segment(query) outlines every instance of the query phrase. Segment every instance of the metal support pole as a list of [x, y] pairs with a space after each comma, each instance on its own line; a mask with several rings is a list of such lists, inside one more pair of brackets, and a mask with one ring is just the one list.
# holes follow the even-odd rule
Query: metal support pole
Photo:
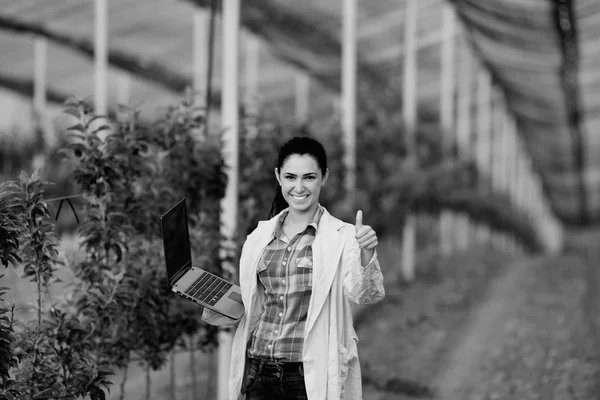
[[[472, 132], [471, 126], [472, 120], [473, 63], [472, 55], [467, 45], [462, 48], [462, 53], [457, 91], [458, 95], [456, 131], [456, 136], [459, 159], [470, 159], [473, 155], [471, 150]], [[469, 216], [465, 214], [461, 214], [458, 219], [457, 234], [459, 241], [459, 248], [466, 249], [470, 244], [470, 233], [472, 225]]]
[[310, 109], [309, 105], [310, 103], [310, 81], [309, 76], [305, 74], [297, 71], [295, 79], [295, 109], [294, 109], [296, 121], [300, 123], [304, 123], [308, 120]]
[[[416, 160], [417, 95], [416, 89], [417, 71], [417, 32], [418, 2], [415, 0], [405, 0], [404, 31], [404, 43], [405, 51], [403, 75], [403, 117], [405, 129], [407, 152], [407, 156]], [[407, 281], [414, 280], [416, 259], [416, 216], [409, 212], [406, 217], [406, 220], [403, 228], [402, 257], [402, 261], [401, 270], [403, 278]]]
[[40, 117], [46, 112], [47, 100], [46, 94], [47, 90], [47, 38], [39, 36], [35, 38], [34, 51], [34, 108]]
[[116, 90], [117, 104], [125, 105], [129, 105], [131, 101], [131, 78], [129, 74], [122, 72], [117, 74], [117, 84]]
[[509, 175], [510, 161], [509, 144], [510, 140], [509, 137], [506, 105], [504, 102], [502, 108], [497, 115], [497, 124], [498, 152], [499, 155], [498, 160], [498, 181], [500, 190], [506, 193], [509, 193]]
[[[489, 177], [491, 172], [489, 167], [490, 153], [489, 155], [491, 131], [491, 113], [492, 91], [490, 76], [483, 66], [480, 65], [478, 73], [477, 104], [477, 135], [476, 156], [478, 168], [481, 172]], [[488, 245], [491, 234], [489, 227], [484, 224], [478, 224], [477, 231], [477, 236], [478, 240]]]
[[[239, 165], [239, 36], [240, 14], [240, 0], [223, 0], [222, 21], [223, 52], [222, 73], [222, 128], [224, 132], [224, 152], [225, 162], [228, 167], [227, 172], [228, 183], [225, 196], [222, 202], [222, 212], [221, 217], [222, 233], [225, 238], [226, 244], [232, 245], [237, 226], [238, 205]], [[217, 400], [226, 400], [230, 397], [228, 392], [229, 371], [233, 334], [222, 329], [219, 333], [218, 368], [218, 377]]]
[[345, 156], [346, 178], [345, 186], [348, 197], [348, 202], [355, 207], [356, 175], [356, 108], [357, 52], [356, 34], [357, 26], [357, 0], [344, 0], [343, 5], [343, 35], [342, 58], [342, 129], [344, 137], [345, 147]]
[[206, 93], [207, 89], [207, 83], [206, 79], [207, 75], [209, 59], [208, 54], [209, 42], [210, 14], [205, 8], [197, 6], [193, 12], [193, 88], [197, 95], [197, 104], [201, 106], [205, 106]]
[[[497, 129], [497, 133], [499, 137], [498, 147], [499, 159], [498, 167], [499, 177], [499, 185], [500, 191], [506, 194], [510, 199], [510, 158], [511, 156], [509, 148], [510, 144], [510, 133], [508, 129], [508, 121], [506, 104], [503, 102], [502, 110], [499, 110], [497, 117], [498, 128]], [[512, 252], [508, 233], [503, 236], [502, 244], [503, 249], [508, 252]]]
[[[443, 141], [442, 145], [444, 154], [449, 155], [454, 141], [452, 136], [454, 132], [454, 60], [455, 45], [454, 41], [455, 37], [455, 12], [452, 5], [448, 4], [442, 4], [441, 54], [440, 107], [440, 123], [443, 137]], [[455, 245], [452, 232], [455, 227], [455, 223], [456, 219], [454, 213], [447, 211], [442, 211], [439, 222], [441, 251], [444, 253], [450, 253]]]
[[260, 55], [260, 43], [258, 39], [248, 34], [245, 37], [244, 77], [244, 105], [247, 115], [257, 115], [259, 108], [258, 102], [259, 88], [259, 77]]
[[[499, 193], [505, 192], [504, 183], [504, 164], [505, 151], [503, 148], [503, 139], [505, 135], [504, 128], [505, 114], [506, 110], [502, 95], [498, 90], [492, 95], [493, 101], [492, 101], [490, 138], [489, 155], [491, 184], [494, 192]], [[491, 239], [496, 247], [503, 251], [507, 251], [504, 233], [493, 231]]]
[[108, 0], [94, 0], [95, 9], [94, 18], [95, 16], [94, 32], [94, 70], [95, 74], [94, 81], [94, 109], [96, 115], [106, 115], [107, 111], [107, 84], [108, 62]]
[[[41, 36], [35, 38], [34, 47], [34, 65], [33, 96], [33, 107], [36, 120], [36, 135], [35, 139], [39, 147], [45, 148], [47, 144], [47, 138], [52, 137], [49, 133], [49, 128], [47, 112], [47, 57], [47, 39]], [[31, 161], [33, 169], [39, 169], [43, 168], [45, 159], [44, 152], [38, 151]]]
[[[517, 160], [518, 154], [517, 150], [518, 146], [518, 141], [515, 118], [511, 115], [507, 115], [505, 124], [506, 130], [506, 140], [507, 144], [506, 148], [507, 158], [507, 166], [506, 173], [507, 191], [509, 192], [511, 200], [514, 206], [518, 206], [517, 191]], [[514, 253], [518, 251], [516, 238], [512, 237], [510, 241], [510, 250]]]

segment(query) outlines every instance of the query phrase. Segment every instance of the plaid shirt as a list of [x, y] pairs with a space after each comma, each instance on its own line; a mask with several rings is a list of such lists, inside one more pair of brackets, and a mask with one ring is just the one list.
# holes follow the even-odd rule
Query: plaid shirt
[[324, 211], [320, 204], [311, 222], [304, 231], [289, 240], [283, 231], [283, 224], [288, 212], [282, 214], [273, 233], [273, 239], [267, 246], [258, 264], [258, 278], [265, 289], [266, 301], [257, 326], [252, 338], [252, 342], [248, 349], [248, 353], [251, 357], [283, 362], [301, 362], [302, 358], [304, 331], [312, 288], [312, 266], [313, 258], [312, 247], [319, 221]]

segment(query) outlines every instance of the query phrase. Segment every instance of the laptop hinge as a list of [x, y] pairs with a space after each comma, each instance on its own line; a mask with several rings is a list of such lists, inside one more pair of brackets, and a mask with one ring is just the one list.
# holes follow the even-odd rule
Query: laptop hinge
[[171, 279], [169, 283], [172, 287], [185, 273], [191, 269], [189, 262], [186, 267], [181, 268]]

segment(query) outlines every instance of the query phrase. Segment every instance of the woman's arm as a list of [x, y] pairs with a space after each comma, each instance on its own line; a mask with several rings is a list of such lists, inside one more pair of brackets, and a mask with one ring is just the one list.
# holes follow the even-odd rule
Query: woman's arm
[[[238, 326], [244, 317], [245, 313], [237, 319], [233, 319], [224, 315], [204, 307], [203, 313], [201, 319], [207, 323], [211, 325], [223, 327], [233, 327]], [[243, 263], [247, 256], [247, 249], [249, 245], [249, 240], [252, 235], [248, 235], [242, 246], [239, 263], [240, 269], [243, 268]]]
[[233, 319], [224, 315], [204, 307], [203, 313], [201, 319], [207, 323], [211, 325], [223, 327], [233, 327], [238, 326], [244, 316], [243, 315], [237, 319]]
[[342, 229], [346, 242], [342, 257], [342, 261], [343, 281], [346, 294], [351, 301], [360, 304], [373, 304], [382, 300], [385, 296], [385, 290], [383, 284], [383, 275], [378, 260], [376, 250], [374, 251], [370, 260], [363, 266], [360, 247], [356, 239], [352, 228], [349, 226]]

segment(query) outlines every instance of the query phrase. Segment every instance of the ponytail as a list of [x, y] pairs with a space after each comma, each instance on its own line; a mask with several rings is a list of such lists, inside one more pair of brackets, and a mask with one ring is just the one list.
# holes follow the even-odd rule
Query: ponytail
[[270, 210], [268, 220], [275, 216], [288, 207], [288, 204], [284, 198], [282, 193], [282, 189], [278, 183], [276, 186], [274, 199]]

